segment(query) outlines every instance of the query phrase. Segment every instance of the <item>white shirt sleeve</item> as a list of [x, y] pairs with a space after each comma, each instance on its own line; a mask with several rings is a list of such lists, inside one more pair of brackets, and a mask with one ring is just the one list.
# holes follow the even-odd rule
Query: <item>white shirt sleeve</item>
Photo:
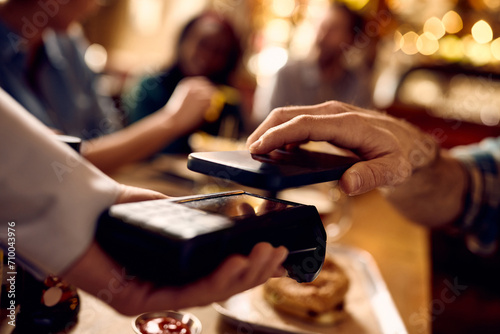
[[[15, 250], [15, 262], [20, 263], [37, 276], [41, 278], [49, 274], [59, 274], [82, 255], [94, 238], [95, 225], [100, 214], [115, 202], [119, 192], [119, 185], [101, 172], [64, 143], [58, 142], [52, 132], [24, 109], [6, 93], [0, 89], [0, 177], [0, 244], [4, 250]], [[13, 232], [9, 238], [8, 231]]]

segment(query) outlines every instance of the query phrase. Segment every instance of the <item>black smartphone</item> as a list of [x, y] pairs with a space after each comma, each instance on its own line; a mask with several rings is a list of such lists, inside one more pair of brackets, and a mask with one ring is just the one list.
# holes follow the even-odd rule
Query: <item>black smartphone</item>
[[232, 181], [245, 186], [272, 191], [278, 191], [283, 189], [330, 181], [338, 180], [347, 169], [360, 160], [354, 157], [342, 156], [296, 148], [291, 150], [275, 150], [268, 154], [256, 155], [244, 150], [238, 151], [204, 152], [191, 153], [188, 157], [187, 165], [190, 170], [211, 176]]
[[114, 205], [100, 216], [96, 232], [96, 240], [109, 255], [126, 268], [129, 274], [162, 285], [181, 285], [189, 283], [208, 275], [226, 258], [232, 254], [249, 254], [255, 244], [262, 242], [268, 242], [275, 246], [284, 245], [290, 252], [284, 264], [289, 276], [299, 282], [310, 282], [318, 275], [323, 265], [326, 249], [326, 233], [316, 207], [292, 202], [268, 198], [241, 191], [208, 194], [172, 199], [165, 199]]

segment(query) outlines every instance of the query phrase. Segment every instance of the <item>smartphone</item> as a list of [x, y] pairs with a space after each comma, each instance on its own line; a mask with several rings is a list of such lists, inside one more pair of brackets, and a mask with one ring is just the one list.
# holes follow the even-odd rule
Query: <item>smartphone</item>
[[289, 276], [299, 282], [309, 282], [315, 279], [323, 265], [326, 249], [326, 233], [316, 207], [292, 202], [263, 197], [242, 191], [219, 193], [114, 205], [100, 216], [96, 232], [96, 239], [104, 250], [132, 275], [159, 285], [183, 285], [197, 280], [211, 273], [224, 259], [233, 254], [249, 254], [256, 243], [268, 242], [276, 247], [282, 245], [289, 249], [289, 254], [283, 265], [287, 271]]
[[190, 170], [223, 179], [232, 181], [245, 186], [272, 191], [278, 191], [283, 189], [330, 181], [338, 180], [347, 169], [360, 160], [353, 157], [342, 156], [296, 148], [292, 150], [275, 150], [268, 154], [256, 155], [244, 150], [237, 151], [203, 152], [191, 153], [188, 157], [187, 166]]

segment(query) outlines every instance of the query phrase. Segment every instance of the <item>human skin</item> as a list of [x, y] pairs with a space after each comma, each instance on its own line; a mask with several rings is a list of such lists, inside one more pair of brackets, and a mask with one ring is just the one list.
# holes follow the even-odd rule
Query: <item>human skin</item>
[[[133, 315], [144, 312], [165, 309], [178, 309], [195, 306], [200, 306], [223, 300], [235, 294], [263, 283], [270, 277], [284, 276], [285, 270], [281, 265], [289, 252], [282, 246], [275, 248], [268, 243], [260, 243], [256, 245], [248, 256], [234, 255], [229, 257], [212, 273], [208, 276], [188, 285], [177, 287], [157, 287], [152, 284], [124, 274], [124, 269], [111, 259], [94, 241], [83, 255], [64, 272], [60, 276], [76, 286], [98, 297], [105, 297], [104, 301], [121, 313], [127, 315]], [[116, 203], [123, 203], [166, 198], [165, 195], [149, 190], [122, 185], [120, 193]], [[103, 294], [103, 290], [111, 293]]]
[[462, 165], [445, 150], [441, 150], [433, 138], [406, 122], [380, 112], [360, 108], [336, 101], [331, 101], [319, 105], [300, 107], [286, 107], [273, 110], [268, 117], [248, 138], [247, 145], [251, 153], [263, 154], [290, 144], [295, 144], [310, 141], [326, 141], [338, 147], [350, 150], [362, 159], [344, 173], [339, 182], [342, 190], [350, 196], [361, 194], [380, 187], [390, 202], [406, 216], [414, 221], [430, 227], [444, 227], [454, 221], [462, 212], [465, 193], [468, 185], [468, 176]]
[[[199, 76], [193, 76], [180, 82], [167, 104], [153, 114], [119, 131], [83, 142], [81, 151], [82, 155], [105, 173], [111, 173], [123, 165], [141, 160], [149, 157], [179, 137], [191, 132], [202, 124], [206, 112], [209, 108], [213, 97], [217, 90], [215, 86], [206, 78]], [[95, 12], [99, 7], [96, 0], [73, 0], [65, 4], [57, 6], [56, 14], [51, 16], [45, 25], [34, 31], [31, 37], [22, 39], [22, 46], [27, 49], [28, 59], [28, 68], [35, 66], [36, 55], [43, 45], [43, 35], [45, 31], [51, 29], [62, 32], [66, 31], [72, 23], [82, 20]], [[21, 36], [25, 17], [32, 17], [41, 11], [37, 0], [11, 0], [0, 6], [0, 16], [3, 22]]]

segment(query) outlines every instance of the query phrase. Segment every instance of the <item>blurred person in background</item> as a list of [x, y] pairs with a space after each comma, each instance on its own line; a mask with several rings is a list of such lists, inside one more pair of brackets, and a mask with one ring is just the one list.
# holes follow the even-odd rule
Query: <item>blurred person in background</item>
[[86, 46], [86, 41], [77, 23], [98, 10], [98, 0], [73, 0], [69, 2], [26, 0], [9, 0], [0, 5], [0, 86], [47, 126], [60, 133], [75, 136], [85, 140], [81, 149], [82, 155], [103, 171], [109, 172], [122, 165], [149, 157], [169, 143], [198, 127], [204, 122], [205, 115], [216, 89], [208, 80], [202, 77], [194, 77], [184, 80], [177, 86], [168, 103], [161, 105], [151, 115], [123, 129], [118, 112], [110, 98], [99, 96], [96, 91], [97, 76], [89, 69], [84, 61], [83, 52]]
[[[239, 137], [244, 130], [243, 117], [239, 101], [238, 91], [234, 88], [230, 87], [232, 76], [239, 62], [241, 54], [241, 47], [239, 38], [230, 22], [224, 17], [212, 11], [207, 11], [196, 16], [185, 25], [180, 33], [177, 44], [176, 57], [173, 65], [157, 74], [143, 78], [139, 84], [123, 97], [123, 107], [131, 122], [136, 122], [153, 113], [164, 106], [171, 98], [178, 85], [186, 78], [197, 77], [203, 77], [211, 84], [207, 87], [211, 92], [216, 88], [218, 92], [214, 97], [210, 110], [205, 117], [206, 121], [196, 130], [202, 131], [214, 136], [218, 135], [235, 138]], [[190, 133], [188, 133], [162, 149], [166, 153], [187, 153], [191, 151], [188, 141]], [[187, 110], [185, 117], [190, 117]]]
[[[351, 10], [344, 4], [334, 2], [326, 13], [319, 27], [310, 56], [305, 59], [289, 61], [284, 67], [279, 70], [269, 85], [261, 86], [257, 88], [252, 116], [255, 127], [266, 117], [269, 110], [279, 107], [290, 105], [310, 105], [332, 100], [342, 101], [363, 107], [371, 107], [371, 74], [367, 67], [358, 63], [350, 64], [353, 58], [349, 51], [352, 47], [356, 47], [355, 43], [357, 35], [364, 32], [364, 18]], [[365, 45], [367, 54], [370, 46]]]

